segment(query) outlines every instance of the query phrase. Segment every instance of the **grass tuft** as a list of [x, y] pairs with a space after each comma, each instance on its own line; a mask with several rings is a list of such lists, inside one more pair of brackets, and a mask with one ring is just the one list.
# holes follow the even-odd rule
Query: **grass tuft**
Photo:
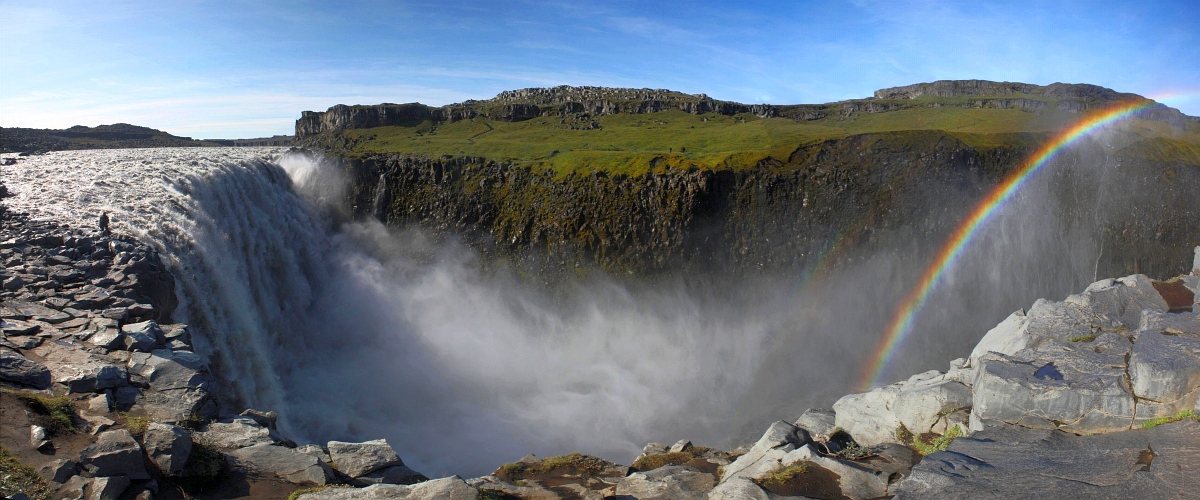
[[1189, 419], [1200, 421], [1200, 415], [1197, 414], [1195, 410], [1190, 409], [1188, 410], [1184, 410], [1170, 416], [1153, 419], [1142, 423], [1142, 427], [1145, 429], [1151, 429], [1160, 425]]
[[26, 392], [21, 392], [16, 395], [30, 410], [33, 414], [39, 417], [35, 419], [37, 424], [47, 429], [48, 434], [52, 436], [67, 432], [73, 432], [77, 430], [76, 421], [76, 407], [73, 399], [68, 396], [49, 396]]
[[665, 466], [684, 464], [696, 458], [693, 454], [685, 452], [672, 452], [674, 453], [653, 454], [642, 457], [637, 460], [630, 466], [640, 471], [647, 471], [659, 468]]
[[796, 477], [804, 474], [808, 472], [811, 462], [801, 461], [786, 467], [782, 467], [755, 481], [759, 485], [769, 490], [781, 489], [790, 481]]
[[203, 492], [208, 488], [214, 485], [225, 469], [224, 457], [216, 447], [202, 439], [196, 439], [194, 435], [192, 451], [185, 466], [182, 476], [178, 482], [186, 491], [193, 494]]
[[1091, 342], [1095, 340], [1098, 336], [1094, 334], [1088, 335], [1082, 335], [1068, 338], [1069, 342]]
[[861, 446], [854, 442], [850, 442], [844, 447], [837, 451], [832, 455], [849, 460], [858, 460], [868, 458], [876, 455], [868, 449]]
[[142, 440], [150, 422], [149, 416], [132, 416], [125, 412], [119, 412], [116, 419], [138, 440]]
[[312, 493], [317, 493], [332, 488], [347, 488], [350, 486], [344, 485], [323, 485], [321, 486], [307, 487], [296, 490], [289, 494], [287, 500], [297, 500], [302, 495]]
[[954, 426], [948, 429], [946, 433], [927, 442], [919, 436], [914, 437], [910, 445], [921, 454], [927, 456], [937, 452], [945, 450], [952, 441], [957, 438], [963, 436], [963, 432], [959, 426]]
[[47, 498], [49, 492], [47, 483], [35, 470], [21, 463], [4, 448], [0, 446], [0, 496], [9, 498], [19, 493], [23, 493], [33, 500], [41, 500]]
[[565, 474], [572, 474], [585, 476], [597, 474], [607, 468], [609, 464], [603, 460], [596, 457], [581, 454], [577, 452], [571, 454], [547, 458], [535, 463], [507, 463], [503, 465], [495, 472], [496, 476], [507, 481], [519, 480], [536, 475], [555, 472]]

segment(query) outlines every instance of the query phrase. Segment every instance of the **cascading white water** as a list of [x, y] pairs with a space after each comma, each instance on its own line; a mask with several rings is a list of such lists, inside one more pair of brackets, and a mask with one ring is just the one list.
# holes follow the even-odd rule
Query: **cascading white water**
[[[546, 455], [580, 451], [627, 463], [645, 442], [689, 438], [700, 444], [730, 446], [742, 443], [774, 419], [794, 417], [809, 404], [827, 405], [850, 388], [899, 298], [926, 261], [905, 250], [911, 234], [891, 234], [897, 251], [862, 256], [820, 284], [800, 288], [791, 276], [753, 276], [717, 283], [666, 277], [644, 284], [593, 276], [549, 290], [500, 270], [482, 270], [477, 254], [451, 241], [433, 240], [419, 230], [386, 228], [374, 221], [340, 222], [342, 178], [312, 157], [271, 149], [158, 149], [50, 153], [0, 169], [14, 197], [5, 202], [15, 209], [80, 225], [92, 225], [102, 211], [109, 211], [115, 231], [132, 233], [159, 247], [175, 276], [181, 304], [175, 319], [192, 324], [197, 350], [210, 357], [225, 389], [249, 406], [281, 412], [285, 434], [299, 441], [388, 439], [412, 467], [430, 476], [452, 473], [475, 476], [530, 452]], [[1033, 190], [964, 257], [952, 282], [932, 301], [897, 370], [942, 368], [950, 358], [965, 355], [977, 339], [1003, 316], [1041, 296], [1055, 298], [1091, 279], [1097, 249], [1092, 226], [1068, 227], [1046, 215], [1059, 212], [1053, 197]]]

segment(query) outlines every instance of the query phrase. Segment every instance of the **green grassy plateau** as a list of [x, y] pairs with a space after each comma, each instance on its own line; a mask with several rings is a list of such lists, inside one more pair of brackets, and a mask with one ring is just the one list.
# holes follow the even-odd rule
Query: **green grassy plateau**
[[[859, 134], [920, 130], [943, 130], [973, 147], [1034, 146], [1082, 115], [1054, 109], [1055, 99], [1026, 95], [1014, 96], [1047, 102], [1049, 111], [1037, 113], [1015, 109], [969, 107], [973, 98], [924, 97], [910, 100], [873, 100], [879, 104], [900, 106], [895, 111], [836, 113], [838, 103], [826, 105], [827, 117], [809, 121], [778, 117], [763, 119], [749, 113], [728, 116], [709, 112], [697, 115], [674, 109], [645, 114], [622, 113], [594, 117], [599, 128], [581, 129], [559, 116], [545, 116], [514, 122], [481, 117], [453, 122], [423, 122], [411, 125], [353, 129], [342, 132], [342, 152], [354, 156], [376, 153], [398, 153], [482, 157], [518, 165], [550, 168], [559, 173], [596, 170], [632, 174], [669, 168], [750, 169], [768, 156], [785, 162], [798, 147]], [[1147, 155], [1193, 162], [1200, 158], [1200, 123], [1189, 121], [1181, 128], [1160, 122], [1131, 119], [1122, 125], [1132, 133], [1147, 138], [1161, 139], [1143, 146]]]

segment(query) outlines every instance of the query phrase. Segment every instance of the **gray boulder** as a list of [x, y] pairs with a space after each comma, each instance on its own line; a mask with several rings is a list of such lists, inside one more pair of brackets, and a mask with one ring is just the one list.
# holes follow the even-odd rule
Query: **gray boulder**
[[1066, 302], [1073, 302], [1090, 309], [1103, 321], [1132, 330], [1138, 328], [1143, 310], [1168, 311], [1168, 305], [1154, 287], [1151, 279], [1144, 275], [1138, 274], [1116, 279], [1106, 279], [1089, 285], [1083, 293], [1068, 297]]
[[190, 456], [193, 445], [190, 432], [185, 429], [172, 425], [153, 422], [148, 425], [142, 441], [147, 455], [164, 475], [179, 475], [183, 470]]
[[884, 471], [866, 467], [857, 463], [821, 455], [810, 445], [806, 445], [791, 452], [781, 460], [781, 465], [786, 468], [799, 462], [808, 462], [834, 473], [838, 478], [838, 483], [843, 495], [854, 500], [877, 498], [886, 496], [889, 480], [889, 474]]
[[947, 380], [941, 374], [928, 380], [910, 384], [896, 396], [893, 410], [897, 419], [912, 433], [919, 434], [930, 432], [943, 416], [972, 405], [972, 394], [971, 389], [959, 382]]
[[689, 449], [693, 446], [690, 440], [685, 439], [681, 439], [673, 445], [669, 450], [670, 453], [680, 453], [685, 451]]
[[293, 449], [271, 444], [262, 443], [230, 451], [230, 456], [234, 458], [240, 466], [254, 471], [274, 474], [294, 484], [325, 485], [334, 478], [332, 469], [326, 464], [313, 456]]
[[[1032, 338], [1028, 332], [1028, 318], [1022, 309], [1013, 313], [995, 327], [988, 331], [973, 349], [968, 359], [968, 366], [978, 367], [978, 359], [990, 352], [1011, 355], [1024, 349], [1032, 343]], [[972, 383], [975, 375], [971, 375]]]
[[41, 466], [38, 471], [41, 476], [47, 481], [61, 484], [65, 483], [73, 476], [78, 475], [78, 466], [74, 461], [65, 459], [55, 459]]
[[143, 332], [136, 332], [134, 333], [125, 333], [123, 339], [123, 349], [129, 351], [144, 352], [148, 352], [154, 349], [156, 343], [153, 337]]
[[48, 438], [46, 429], [37, 425], [31, 425], [30, 430], [30, 444], [35, 449], [41, 449], [51, 444]]
[[250, 418], [256, 421], [260, 425], [269, 429], [276, 429], [277, 425], [278, 413], [274, 411], [264, 411], [252, 409], [246, 409], [239, 415], [241, 416]]
[[893, 410], [897, 395], [904, 389], [904, 381], [874, 389], [866, 393], [845, 395], [833, 404], [836, 426], [848, 432], [858, 443], [867, 446], [883, 443], [893, 443], [898, 442], [895, 436], [895, 431], [901, 424]]
[[944, 451], [930, 455], [915, 466], [909, 476], [892, 488], [897, 500], [934, 498], [943, 499], [1014, 498], [1191, 498], [1200, 490], [1200, 475], [1189, 473], [1200, 458], [1200, 423], [1187, 420], [1152, 428], [1105, 434], [1080, 436], [1060, 431], [1030, 429], [1008, 425], [997, 425], [956, 440]]
[[86, 448], [81, 452], [80, 465], [92, 475], [98, 477], [124, 476], [134, 480], [141, 480], [150, 478], [145, 468], [142, 455], [142, 448], [128, 431], [124, 429], [104, 431], [98, 435], [96, 442]]
[[724, 483], [739, 479], [751, 479], [760, 477], [779, 468], [782, 460], [788, 453], [809, 442], [810, 438], [804, 430], [786, 422], [778, 421], [771, 425], [761, 438], [744, 454], [739, 457], [732, 463], [725, 466], [720, 482]]
[[29, 317], [51, 324], [57, 324], [73, 319], [70, 315], [43, 305], [29, 302], [13, 302], [8, 304], [9, 307], [18, 311]]
[[382, 500], [386, 499], [409, 500], [476, 500], [479, 495], [479, 491], [473, 488], [460, 478], [455, 476], [428, 481], [414, 485], [392, 485], [380, 484], [361, 489], [347, 488], [331, 488], [318, 492], [300, 495], [297, 500]]
[[351, 478], [355, 478], [386, 467], [403, 464], [398, 455], [384, 439], [355, 443], [335, 441], [328, 442], [327, 447], [331, 459], [338, 470]]
[[125, 342], [125, 334], [114, 328], [106, 328], [98, 330], [87, 338], [89, 342], [98, 347], [110, 350], [120, 349], [124, 348]]
[[1184, 410], [1196, 408], [1200, 392], [1200, 314], [1190, 312], [1174, 314], [1153, 310], [1146, 310], [1129, 358], [1129, 375], [1133, 393], [1139, 398], [1137, 406], [1137, 422], [1172, 415]]
[[121, 327], [121, 331], [127, 335], [134, 335], [139, 334], [149, 337], [155, 343], [161, 343], [166, 339], [163, 331], [155, 320], [150, 320], [141, 322], [126, 324]]
[[265, 428], [252, 419], [244, 417], [236, 417], [220, 422], [215, 422], [208, 424], [203, 432], [198, 433], [205, 442], [222, 449], [239, 449], [261, 444], [275, 444], [285, 441], [275, 431]]
[[56, 344], [47, 344], [34, 351], [43, 358], [52, 375], [54, 382], [65, 384], [70, 392], [75, 393], [97, 392], [106, 389], [128, 385], [128, 374], [125, 368], [114, 363], [111, 358], [94, 355], [78, 349], [64, 349]]
[[665, 466], [651, 471], [634, 473], [622, 479], [615, 487], [615, 493], [618, 498], [627, 497], [643, 500], [703, 500], [715, 485], [715, 481], [712, 475], [688, 466]]
[[375, 484], [394, 484], [398, 485], [413, 484], [428, 480], [428, 478], [404, 465], [394, 465], [365, 474], [351, 480], [351, 484], [358, 486], [367, 486]]
[[1090, 342], [1060, 342], [1052, 338], [1036, 350], [1025, 349], [1012, 356], [993, 354], [983, 357], [974, 389], [972, 420], [989, 419], [1035, 428], [1048, 429], [1060, 428], [1081, 433], [1111, 432], [1129, 429], [1134, 419], [1135, 400], [1126, 383], [1125, 358], [1131, 348], [1129, 340], [1115, 333], [1104, 332]]
[[18, 352], [0, 348], [0, 380], [12, 383], [31, 387], [37, 389], [46, 389], [50, 388], [52, 381], [50, 369], [40, 363], [29, 360], [23, 355]]
[[833, 410], [825, 409], [813, 409], [808, 409], [796, 420], [795, 425], [806, 430], [811, 434], [825, 436], [829, 436], [836, 426], [836, 416]]
[[85, 500], [118, 500], [129, 487], [131, 483], [130, 478], [123, 476], [114, 476], [110, 477], [95, 477], [91, 482], [84, 497]]
[[128, 364], [129, 373], [143, 377], [155, 391], [176, 389], [197, 388], [207, 390], [213, 380], [206, 362], [202, 357], [190, 352], [181, 352], [164, 349], [159, 349], [149, 353], [135, 353], [131, 355]]

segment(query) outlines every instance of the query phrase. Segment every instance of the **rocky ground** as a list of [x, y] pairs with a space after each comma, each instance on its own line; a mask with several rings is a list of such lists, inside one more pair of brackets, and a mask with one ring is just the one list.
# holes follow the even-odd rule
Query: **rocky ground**
[[730, 451], [710, 449], [682, 440], [672, 445], [651, 443], [627, 466], [580, 454], [546, 458], [527, 456], [483, 477], [429, 479], [407, 467], [387, 442], [297, 444], [279, 433], [274, 412], [234, 407], [222, 397], [204, 358], [193, 351], [187, 325], [173, 322], [174, 284], [155, 251], [130, 237], [30, 220], [24, 215], [0, 212], [0, 319], [0, 494], [7, 498], [270, 498], [339, 499], [397, 498], [416, 499], [683, 499], [1063, 497], [1164, 498], [1195, 496], [1200, 480], [1192, 471], [1200, 462], [1200, 426], [1196, 414], [1200, 385], [1200, 313], [1193, 312], [1200, 275], [1186, 275], [1163, 283], [1138, 275], [1100, 281], [1061, 302], [1039, 300], [1027, 311], [1018, 311], [987, 333], [969, 357], [952, 361], [948, 372], [930, 371], [866, 393], [844, 396], [830, 409], [810, 409], [793, 422], [777, 421], [755, 442]]

